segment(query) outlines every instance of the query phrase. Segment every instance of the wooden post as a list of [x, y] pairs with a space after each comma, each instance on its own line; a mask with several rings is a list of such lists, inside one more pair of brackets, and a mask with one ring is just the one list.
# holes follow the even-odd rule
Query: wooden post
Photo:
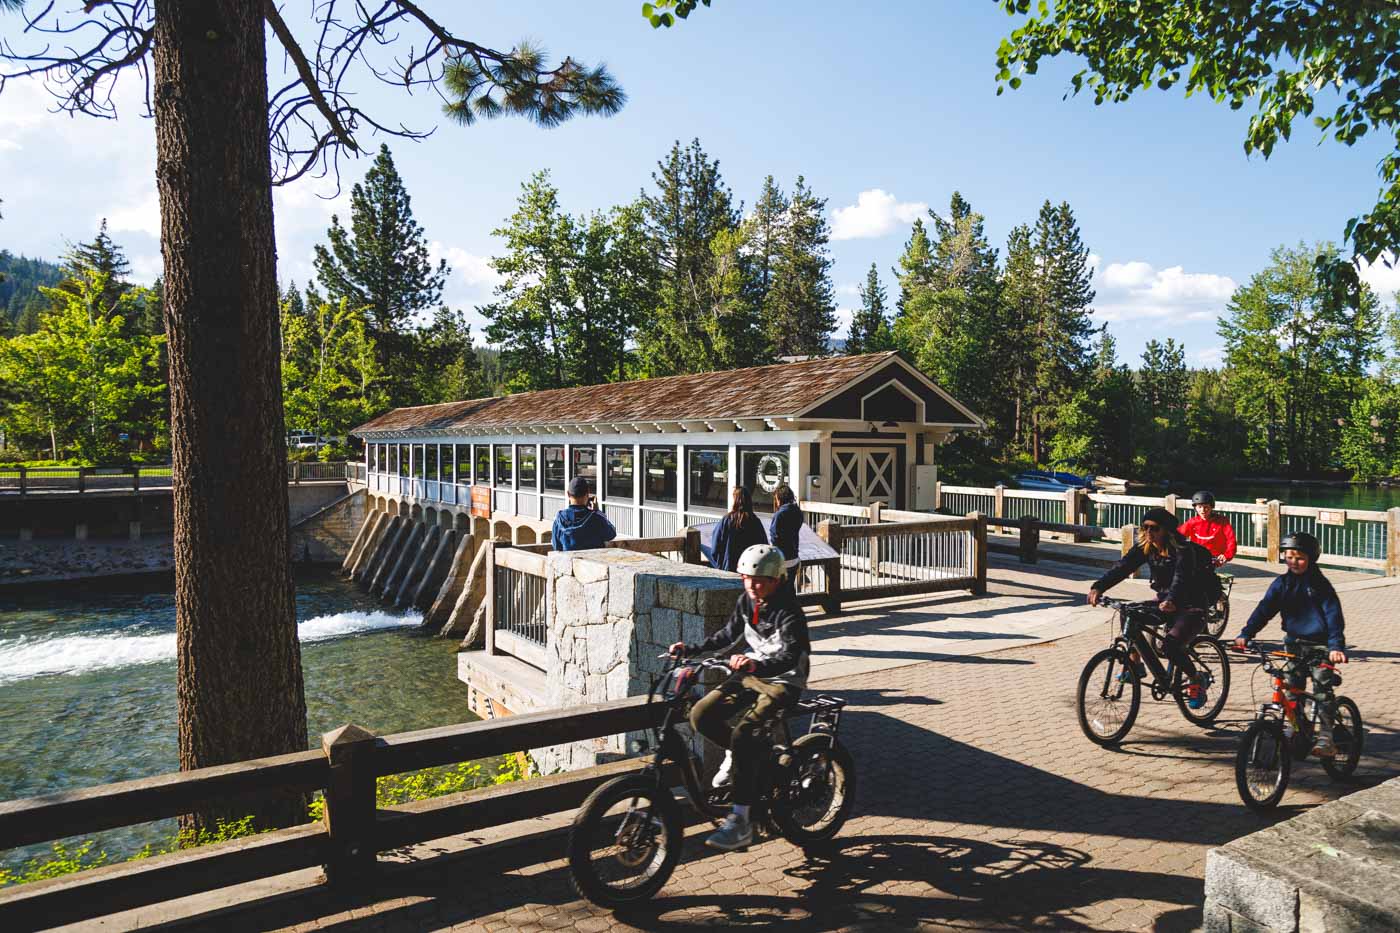
[[997, 518], [1001, 518], [1005, 517], [1004, 504], [1004, 495], [1005, 489], [1004, 485], [999, 483], [995, 486], [994, 490], [993, 517]]
[[87, 468], [79, 465], [78, 470], [78, 491], [80, 494], [85, 492], [85, 484], [87, 472]]
[[495, 558], [496, 548], [501, 543], [491, 537], [482, 546], [488, 549], [483, 567], [485, 574], [485, 593], [483, 603], [485, 608], [484, 643], [485, 654], [489, 657], [494, 654], [495, 616]]
[[1387, 544], [1386, 575], [1390, 577], [1400, 577], [1400, 506], [1387, 510]]
[[377, 856], [373, 841], [376, 817], [376, 776], [369, 759], [378, 737], [353, 723], [322, 735], [322, 749], [329, 762], [330, 774], [325, 794], [324, 823], [330, 838], [331, 850], [330, 860], [325, 867], [328, 881], [340, 887], [364, 882], [373, 873]]
[[973, 581], [971, 591], [972, 595], [980, 596], [985, 595], [987, 590], [987, 529], [986, 518], [982, 513], [972, 512], [967, 516], [975, 521], [973, 532], [971, 569]]
[[1177, 514], [1177, 496], [1169, 493], [1163, 497], [1163, 508], [1171, 514], [1175, 518]]
[[837, 553], [837, 557], [827, 562], [826, 582], [826, 595], [821, 604], [827, 615], [834, 615], [841, 610], [841, 527], [828, 519], [819, 523], [817, 532], [820, 538]]
[[942, 498], [941, 481], [937, 480], [936, 479], [934, 487], [934, 508], [936, 512], [942, 509]]
[[1132, 524], [1121, 526], [1121, 555], [1126, 556], [1133, 546], [1135, 541], [1137, 530], [1136, 526]]
[[1269, 564], [1277, 564], [1280, 559], [1281, 521], [1281, 504], [1279, 500], [1273, 499], [1268, 501], [1268, 505], [1266, 532], [1266, 558]]
[[1026, 515], [1020, 518], [1019, 560], [1023, 563], [1035, 564], [1038, 560], [1038, 545], [1040, 536], [1039, 519], [1033, 515]]
[[301, 479], [301, 461], [293, 461], [291, 465], [292, 471], [292, 480], [294, 484], [299, 484]]
[[26, 467], [22, 465], [18, 467], [19, 479], [19, 485], [20, 495], [23, 496], [27, 494], [27, 474]]
[[[1256, 513], [1251, 515], [1251, 527], [1253, 538], [1250, 545], [1257, 547], [1266, 543], [1267, 539], [1266, 529], [1267, 525], [1267, 513]], [[1256, 505], [1267, 506], [1268, 499], [1259, 497], [1254, 500]]]
[[683, 561], [688, 564], [700, 564], [702, 557], [700, 532], [696, 528], [686, 527], [681, 530], [681, 535], [683, 539], [682, 554]]
[[[1085, 490], [1078, 488], [1066, 490], [1064, 510], [1066, 523], [1075, 525], [1080, 524], [1081, 503], [1085, 494]], [[1071, 534], [1070, 539], [1075, 542], [1081, 542], [1087, 540], [1085, 536], [1077, 532]]]
[[[139, 492], [140, 488], [140, 466], [132, 466], [133, 482], [133, 492]], [[173, 477], [172, 479], [172, 486], [173, 484]]]

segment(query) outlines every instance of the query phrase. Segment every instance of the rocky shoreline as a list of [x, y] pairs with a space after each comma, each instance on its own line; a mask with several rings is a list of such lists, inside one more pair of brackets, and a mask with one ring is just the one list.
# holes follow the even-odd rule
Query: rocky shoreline
[[115, 540], [37, 540], [0, 542], [0, 588], [18, 585], [69, 582], [98, 578], [174, 572], [173, 536], [150, 536], [139, 541]]

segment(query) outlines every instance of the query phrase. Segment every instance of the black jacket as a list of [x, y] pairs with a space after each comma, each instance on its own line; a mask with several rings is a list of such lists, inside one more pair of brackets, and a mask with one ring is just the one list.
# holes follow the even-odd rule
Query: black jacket
[[752, 545], [769, 543], [760, 519], [751, 513], [740, 526], [735, 524], [731, 515], [727, 513], [713, 532], [711, 566], [728, 571], [735, 572], [740, 556], [746, 548]]
[[1204, 609], [1212, 606], [1218, 597], [1218, 582], [1215, 578], [1212, 555], [1204, 548], [1173, 533], [1174, 548], [1169, 548], [1165, 555], [1149, 559], [1140, 545], [1136, 545], [1091, 587], [1102, 593], [1131, 575], [1146, 562], [1150, 567], [1150, 586], [1160, 599], [1170, 599], [1180, 609]]
[[799, 535], [805, 520], [800, 507], [795, 503], [788, 503], [779, 507], [770, 521], [768, 534], [771, 543], [782, 551], [786, 560], [791, 561], [799, 559]]
[[741, 595], [725, 626], [697, 646], [687, 646], [686, 654], [725, 652], [742, 645], [741, 652], [757, 662], [753, 674], [760, 678], [799, 687], [804, 687], [810, 670], [810, 645], [806, 617], [790, 588], [780, 588], [755, 611], [754, 602], [746, 592]]

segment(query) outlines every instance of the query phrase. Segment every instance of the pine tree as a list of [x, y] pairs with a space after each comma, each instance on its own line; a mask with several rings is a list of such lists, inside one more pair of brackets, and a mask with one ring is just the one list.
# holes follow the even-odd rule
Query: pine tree
[[[652, 175], [655, 191], [642, 193], [638, 203], [652, 251], [658, 264], [656, 310], [639, 323], [637, 345], [640, 366], [645, 375], [658, 376], [762, 363], [745, 348], [763, 345], [757, 315], [753, 308], [754, 273], [748, 257], [734, 249], [741, 213], [720, 174], [718, 162], [706, 155], [697, 138], [684, 148], [677, 141]], [[729, 334], [725, 346], [713, 346], [714, 334]]]
[[790, 202], [771, 174], [765, 178], [748, 222], [747, 238], [750, 244], [750, 255], [753, 266], [753, 283], [757, 302], [762, 308], [766, 303], [776, 269], [779, 264], [782, 245], [789, 223]]
[[[132, 269], [123, 251], [107, 233], [107, 220], [102, 218], [97, 236], [90, 242], [71, 245], [63, 260], [65, 279], [57, 286], [66, 296], [55, 297], [53, 307], [60, 307], [66, 304], [72, 296], [87, 295], [92, 302], [90, 313], [105, 317], [116, 312], [121, 298], [135, 286], [127, 279]], [[127, 333], [137, 332], [137, 326], [142, 316], [128, 307], [123, 319]], [[91, 295], [84, 283], [96, 275], [101, 275], [107, 284], [99, 294]]]
[[914, 221], [909, 239], [894, 271], [900, 286], [900, 294], [896, 304], [897, 312], [896, 321], [905, 314], [906, 305], [919, 290], [930, 286], [932, 278], [932, 247], [925, 227], [921, 218]]
[[427, 312], [438, 305], [450, 269], [443, 259], [433, 266], [423, 230], [413, 217], [410, 200], [387, 145], [382, 145], [364, 180], [352, 187], [350, 227], [348, 231], [334, 214], [327, 235], [329, 246], [316, 245], [314, 264], [328, 303], [335, 304], [344, 298], [351, 306], [366, 308], [370, 335], [378, 348], [380, 364], [388, 377], [392, 405], [415, 403], [407, 387], [412, 383], [413, 330], [416, 316]]
[[848, 337], [845, 346], [845, 354], [852, 355], [887, 351], [894, 348], [893, 336], [885, 310], [886, 292], [880, 280], [877, 264], [872, 262], [866, 281], [860, 288], [861, 307], [853, 316]]
[[547, 170], [536, 173], [522, 187], [515, 211], [504, 226], [492, 232], [505, 240], [506, 253], [491, 260], [491, 267], [505, 278], [496, 289], [496, 301], [479, 309], [488, 322], [486, 338], [500, 347], [507, 387], [512, 391], [529, 391], [570, 386], [567, 338], [573, 306], [568, 273], [573, 262], [573, 223], [560, 209], [557, 192]]
[[835, 309], [830, 274], [831, 261], [828, 248], [830, 233], [825, 217], [826, 200], [816, 197], [800, 175], [793, 188], [783, 228], [780, 232], [777, 258], [762, 305], [765, 330], [774, 353], [779, 356], [818, 356], [830, 352], [830, 338], [835, 328]]

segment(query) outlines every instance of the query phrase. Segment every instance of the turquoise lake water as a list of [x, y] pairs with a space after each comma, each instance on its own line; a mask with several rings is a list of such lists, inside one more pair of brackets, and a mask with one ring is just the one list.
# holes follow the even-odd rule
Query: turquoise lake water
[[[0, 594], [0, 799], [12, 799], [178, 770], [173, 582], [169, 577], [104, 586], [95, 584]], [[383, 734], [470, 720], [465, 687], [456, 677], [456, 640], [427, 638], [418, 633], [419, 614], [386, 609], [332, 572], [320, 571], [297, 574], [297, 608], [311, 744], [318, 747], [320, 734], [351, 721]], [[168, 821], [99, 835], [100, 844], [114, 855], [133, 851], [148, 842], [163, 842], [173, 829]], [[0, 853], [0, 864], [11, 865], [36, 849]]]

